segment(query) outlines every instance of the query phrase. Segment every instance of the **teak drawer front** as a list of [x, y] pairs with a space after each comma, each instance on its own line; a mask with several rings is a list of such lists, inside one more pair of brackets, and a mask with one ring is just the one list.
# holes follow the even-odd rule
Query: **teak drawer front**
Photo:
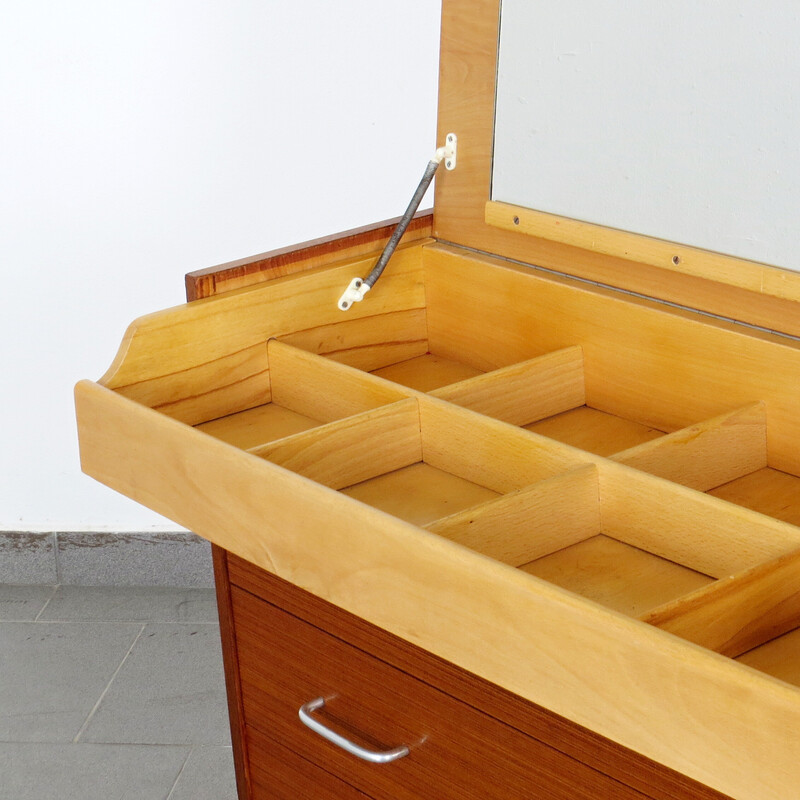
[[[642, 794], [541, 743], [238, 588], [232, 587], [233, 616], [236, 626], [247, 729], [263, 732], [377, 800], [470, 798], [580, 800], [644, 798]], [[298, 718], [298, 708], [318, 696], [330, 699], [325, 709], [317, 714], [320, 721], [371, 750], [384, 750], [406, 743], [411, 754], [389, 764], [368, 764], [334, 746], [303, 726]]]
[[366, 795], [274, 741], [259, 731], [248, 728], [248, 745], [251, 756], [250, 764], [251, 786], [250, 800], [312, 800], [371, 800]]

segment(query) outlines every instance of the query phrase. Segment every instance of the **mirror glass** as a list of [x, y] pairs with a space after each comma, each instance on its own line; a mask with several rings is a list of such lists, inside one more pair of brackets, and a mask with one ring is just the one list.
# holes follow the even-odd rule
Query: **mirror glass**
[[800, 271], [800, 48], [800, 5], [790, 0], [561, 0], [551, 3], [502, 0], [492, 187], [492, 199]]

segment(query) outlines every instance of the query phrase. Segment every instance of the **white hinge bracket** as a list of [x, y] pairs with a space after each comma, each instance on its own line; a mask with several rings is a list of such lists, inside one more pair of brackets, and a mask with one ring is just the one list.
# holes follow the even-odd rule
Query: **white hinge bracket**
[[455, 169], [457, 162], [457, 135], [454, 133], [447, 133], [446, 138], [445, 145], [436, 150], [435, 160], [440, 163], [443, 161], [446, 169], [451, 170]]

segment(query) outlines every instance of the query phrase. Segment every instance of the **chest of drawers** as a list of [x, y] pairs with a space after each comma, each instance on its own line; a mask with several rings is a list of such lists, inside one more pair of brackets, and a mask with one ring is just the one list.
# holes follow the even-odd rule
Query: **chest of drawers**
[[[444, 4], [441, 131], [459, 131], [459, 167], [440, 178], [434, 214], [417, 216], [379, 284], [346, 314], [335, 303], [352, 276], [367, 274], [391, 229], [379, 227], [189, 275], [189, 304], [135, 321], [105, 377], [75, 388], [82, 461], [85, 472], [214, 542], [240, 798], [292, 797], [443, 798], [719, 798], [789, 800], [800, 783], [800, 418], [799, 275], [771, 268], [720, 261], [681, 247], [671, 270], [659, 251], [639, 262], [535, 229], [531, 216], [487, 203], [491, 151], [491, 95], [497, 3]], [[390, 763], [369, 764], [303, 724], [297, 712], [368, 752], [409, 751]]]

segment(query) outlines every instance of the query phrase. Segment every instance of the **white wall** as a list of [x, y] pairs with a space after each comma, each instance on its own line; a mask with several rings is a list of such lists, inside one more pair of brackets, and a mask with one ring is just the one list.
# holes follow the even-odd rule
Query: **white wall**
[[[99, 378], [111, 361], [128, 322], [141, 314], [183, 302], [183, 273], [401, 214], [434, 147], [440, 3], [435, 0], [365, 0], [288, 2], [275, 0], [6, 0], [0, 32], [0, 374], [2, 378], [0, 530], [156, 530], [176, 527], [79, 473], [71, 387], [81, 377]], [[384, 147], [391, 154], [378, 167]]]

